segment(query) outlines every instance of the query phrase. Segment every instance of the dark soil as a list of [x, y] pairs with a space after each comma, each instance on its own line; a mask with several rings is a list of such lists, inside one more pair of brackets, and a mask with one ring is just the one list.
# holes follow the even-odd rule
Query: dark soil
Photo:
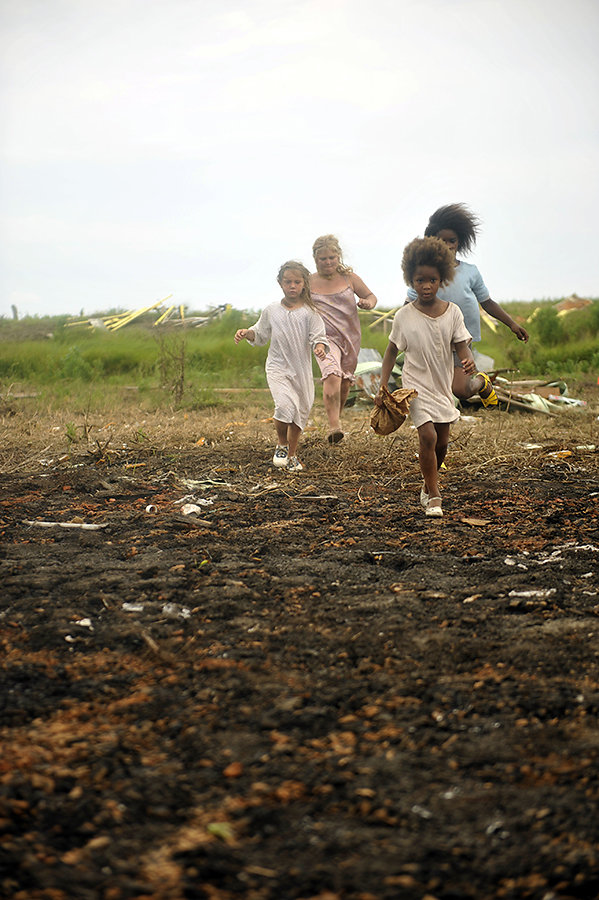
[[[0, 896], [23, 900], [290, 900], [303, 897], [329, 900], [530, 898], [534, 900], [588, 900], [599, 896], [599, 559], [597, 454], [586, 448], [562, 460], [539, 450], [490, 461], [483, 448], [464, 466], [457, 453], [449, 455], [442, 520], [427, 520], [418, 502], [419, 479], [413, 452], [401, 477], [396, 473], [393, 444], [357, 437], [350, 466], [315, 435], [304, 444], [306, 471], [294, 477], [270, 468], [270, 443], [214, 442], [187, 452], [104, 457], [84, 453], [0, 477], [0, 662]], [[96, 530], [37, 525], [37, 521], [106, 526]], [[183, 499], [207, 502], [196, 515], [181, 512]]]

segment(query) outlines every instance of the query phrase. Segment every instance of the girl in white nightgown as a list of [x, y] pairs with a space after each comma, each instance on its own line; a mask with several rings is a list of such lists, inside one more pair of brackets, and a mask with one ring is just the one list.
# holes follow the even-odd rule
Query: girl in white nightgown
[[283, 291], [284, 298], [265, 307], [258, 321], [249, 329], [238, 329], [234, 338], [236, 344], [245, 339], [254, 346], [264, 345], [271, 340], [266, 363], [267, 382], [275, 404], [274, 417], [277, 439], [273, 462], [276, 467], [284, 467], [292, 473], [304, 469], [296, 454], [299, 438], [307, 422], [314, 400], [314, 383], [312, 371], [311, 350], [319, 360], [324, 358], [329, 348], [323, 320], [314, 308], [310, 295], [310, 272], [298, 261], [288, 261], [281, 266], [277, 280]]

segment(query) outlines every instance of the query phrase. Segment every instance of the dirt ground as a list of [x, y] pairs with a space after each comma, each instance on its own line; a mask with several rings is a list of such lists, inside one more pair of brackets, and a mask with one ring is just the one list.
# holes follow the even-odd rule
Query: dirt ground
[[266, 406], [216, 414], [127, 414], [74, 426], [21, 405], [1, 418], [0, 531], [0, 896], [21, 900], [405, 900], [528, 898], [532, 900], [590, 900], [599, 896], [599, 425], [596, 393], [586, 411], [553, 418], [473, 409], [455, 428], [442, 483], [445, 517], [427, 520], [420, 506], [415, 434], [407, 422], [397, 434], [381, 439], [368, 430], [368, 411], [358, 406], [348, 412], [349, 439], [329, 448], [319, 419], [300, 449], [306, 471], [294, 476], [272, 468], [272, 430]]

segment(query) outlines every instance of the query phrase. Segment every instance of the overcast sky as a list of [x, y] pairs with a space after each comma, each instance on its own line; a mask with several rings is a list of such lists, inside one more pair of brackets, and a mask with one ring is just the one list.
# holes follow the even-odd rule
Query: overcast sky
[[599, 295], [597, 207], [599, 199], [599, 1], [591, 0], [157, 0], [0, 0], [0, 315], [10, 315], [11, 303], [23, 314], [93, 313], [113, 307], [138, 308], [168, 295], [196, 310], [225, 302], [255, 310], [281, 296], [274, 278], [281, 262], [297, 257], [312, 269], [311, 246], [316, 236], [331, 232], [339, 237], [346, 259], [386, 307], [398, 304], [406, 293], [399, 266], [404, 245], [424, 230], [429, 216], [440, 204], [466, 201], [484, 222], [473, 256], [495, 300]]

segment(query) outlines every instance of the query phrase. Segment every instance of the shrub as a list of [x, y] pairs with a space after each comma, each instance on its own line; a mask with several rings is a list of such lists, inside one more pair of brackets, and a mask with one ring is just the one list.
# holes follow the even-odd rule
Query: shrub
[[77, 346], [73, 346], [67, 352], [62, 359], [60, 368], [60, 372], [63, 377], [74, 379], [79, 379], [85, 381], [91, 381], [95, 374], [93, 366], [82, 356], [81, 352]]
[[549, 306], [539, 309], [533, 323], [534, 328], [534, 332], [540, 343], [550, 346], [555, 346], [564, 341], [564, 335], [562, 322], [558, 316], [556, 310], [553, 306]]

